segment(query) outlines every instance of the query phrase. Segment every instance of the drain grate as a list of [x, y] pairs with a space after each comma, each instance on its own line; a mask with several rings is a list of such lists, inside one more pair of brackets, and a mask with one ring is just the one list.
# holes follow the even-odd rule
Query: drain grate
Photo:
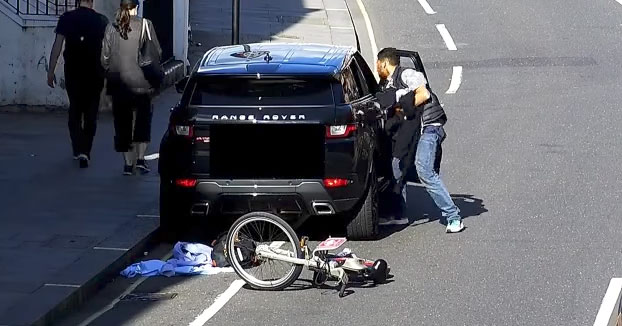
[[120, 301], [130, 302], [134, 302], [138, 301], [143, 302], [147, 301], [148, 302], [167, 300], [173, 299], [177, 297], [178, 293], [138, 293], [134, 294], [127, 294], [120, 298]]

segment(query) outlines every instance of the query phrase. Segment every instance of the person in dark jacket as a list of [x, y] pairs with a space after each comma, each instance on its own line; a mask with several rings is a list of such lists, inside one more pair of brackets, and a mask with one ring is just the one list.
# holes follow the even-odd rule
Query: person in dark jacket
[[106, 17], [93, 10], [93, 0], [80, 0], [78, 8], [65, 13], [60, 17], [55, 31], [56, 35], [50, 57], [50, 64], [47, 77], [48, 86], [54, 89], [56, 81], [55, 71], [58, 59], [64, 46], [64, 61], [65, 85], [69, 100], [68, 125], [71, 140], [74, 159], [79, 160], [80, 168], [88, 168], [90, 159], [93, 141], [96, 131], [100, 97], [104, 82], [104, 78], [100, 60], [102, 41], [108, 21]]
[[444, 111], [435, 95], [429, 91], [425, 77], [422, 73], [415, 70], [399, 67], [399, 56], [394, 48], [386, 48], [378, 53], [377, 70], [380, 78], [385, 81], [385, 87], [395, 89], [395, 102], [399, 104], [395, 114], [387, 123], [386, 128], [393, 136], [394, 141], [393, 154], [393, 171], [396, 182], [401, 189], [403, 208], [407, 205], [406, 184], [403, 179], [414, 161], [418, 178], [441, 211], [443, 216], [447, 221], [446, 233], [461, 232], [464, 228], [458, 209], [437, 172], [438, 164], [436, 164], [437, 154], [441, 144], [445, 137], [443, 126], [447, 119]]
[[107, 26], [103, 42], [101, 61], [106, 72], [108, 94], [112, 97], [115, 134], [114, 145], [116, 151], [123, 153], [124, 163], [123, 175], [133, 175], [134, 167], [142, 173], [148, 173], [150, 170], [144, 158], [151, 134], [152, 106], [151, 100], [156, 91], [146, 79], [142, 70], [138, 63], [138, 56], [141, 45], [148, 39], [153, 41], [161, 56], [161, 51], [153, 24], [147, 19], [142, 19], [137, 17], [138, 0], [121, 0], [120, 7], [117, 13], [115, 22]]

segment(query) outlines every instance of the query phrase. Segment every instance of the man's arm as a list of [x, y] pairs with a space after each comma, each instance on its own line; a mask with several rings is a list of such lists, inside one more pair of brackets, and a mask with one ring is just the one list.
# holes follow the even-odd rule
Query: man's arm
[[430, 93], [425, 85], [415, 89], [415, 96], [414, 104], [415, 106], [419, 106], [429, 100], [431, 96]]
[[411, 91], [415, 93], [414, 105], [418, 106], [426, 102], [431, 96], [426, 86], [427, 85], [427, 81], [423, 73], [417, 71], [413, 69], [405, 69], [401, 76], [402, 80], [408, 87], [407, 89], [397, 91], [401, 93], [399, 93], [397, 98], [398, 102], [400, 97]]
[[54, 88], [55, 78], [55, 71], [58, 59], [61, 53], [65, 39], [65, 37], [61, 34], [56, 34], [56, 36], [51, 52], [47, 80], [49, 87]]

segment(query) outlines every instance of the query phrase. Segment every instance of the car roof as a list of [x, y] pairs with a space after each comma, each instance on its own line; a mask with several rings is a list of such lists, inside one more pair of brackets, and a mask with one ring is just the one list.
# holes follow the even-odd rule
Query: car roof
[[343, 66], [356, 51], [353, 47], [318, 44], [259, 43], [217, 47], [210, 50], [204, 55], [197, 72], [198, 74], [213, 75], [254, 75], [258, 73], [265, 75], [319, 75], [332, 76], [339, 72]]

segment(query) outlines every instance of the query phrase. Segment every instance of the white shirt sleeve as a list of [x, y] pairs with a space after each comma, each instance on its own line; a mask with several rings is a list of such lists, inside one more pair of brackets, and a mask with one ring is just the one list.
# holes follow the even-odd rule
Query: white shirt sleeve
[[406, 89], [401, 89], [396, 92], [396, 101], [398, 101], [401, 97], [409, 92], [411, 92], [418, 88], [427, 84], [427, 81], [423, 73], [417, 71], [413, 69], [407, 69], [403, 71], [401, 76], [402, 80], [409, 87]]

